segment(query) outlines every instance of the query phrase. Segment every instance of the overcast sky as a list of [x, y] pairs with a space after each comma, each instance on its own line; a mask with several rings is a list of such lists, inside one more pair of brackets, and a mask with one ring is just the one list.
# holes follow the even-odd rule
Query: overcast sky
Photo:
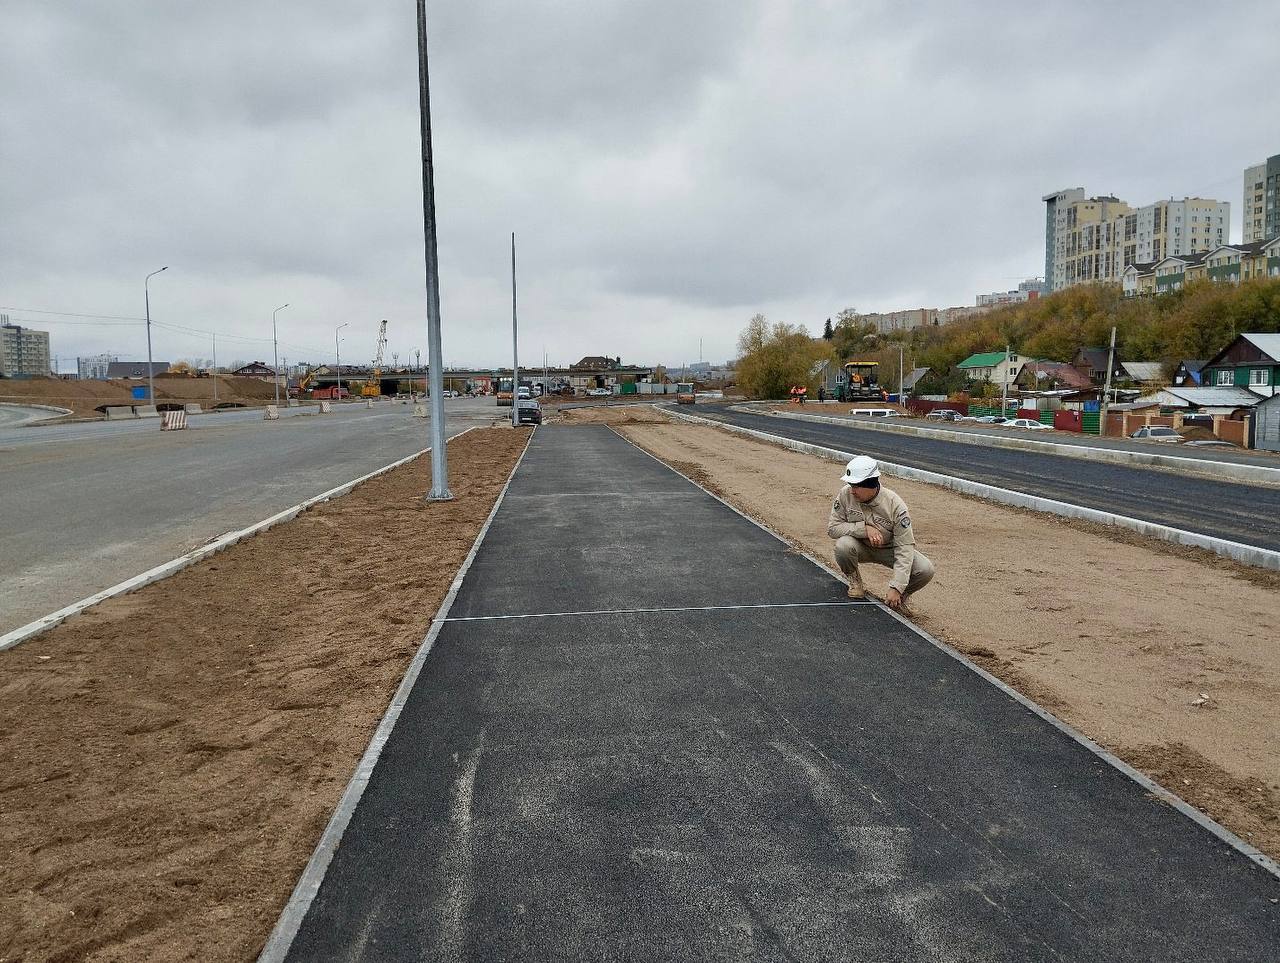
[[[518, 234], [522, 361], [568, 362], [590, 353], [667, 362], [731, 357], [737, 333], [755, 311], [817, 330], [844, 305], [873, 310], [960, 304], [1043, 272], [1043, 193], [1076, 185], [1137, 203], [1195, 194], [1232, 202], [1232, 238], [1239, 238], [1242, 168], [1280, 151], [1275, 83], [1280, 71], [1280, 3], [1251, 2], [1012, 3], [629, 0], [432, 2], [428, 3], [445, 360], [450, 364], [510, 363], [509, 232]], [[280, 304], [281, 356], [317, 362], [332, 359], [335, 325], [345, 321], [343, 359], [370, 359], [381, 317], [402, 360], [426, 344], [414, 4], [408, 0], [222, 0], [218, 3], [0, 0], [0, 305], [13, 319], [52, 331], [54, 353], [146, 357], [142, 326], [35, 312], [141, 317], [144, 274], [169, 265], [151, 284], [153, 320], [219, 333], [219, 361], [271, 359], [270, 338], [271, 310]], [[154, 331], [156, 359], [210, 355], [209, 338], [162, 327]]]

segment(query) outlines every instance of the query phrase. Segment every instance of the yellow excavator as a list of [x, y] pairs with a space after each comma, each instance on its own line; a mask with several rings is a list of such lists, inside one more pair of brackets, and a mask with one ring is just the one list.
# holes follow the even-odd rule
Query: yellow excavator
[[381, 321], [377, 346], [376, 357], [374, 361], [370, 379], [366, 380], [361, 389], [361, 395], [365, 397], [376, 397], [381, 395], [381, 372], [387, 340], [386, 332], [388, 323], [385, 319]]

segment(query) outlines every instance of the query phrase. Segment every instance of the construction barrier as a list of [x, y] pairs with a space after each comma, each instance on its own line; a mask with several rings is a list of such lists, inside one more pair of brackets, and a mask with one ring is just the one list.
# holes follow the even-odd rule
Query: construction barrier
[[132, 406], [108, 406], [105, 410], [106, 420], [118, 420], [135, 419], [137, 416]]
[[413, 409], [413, 417], [423, 418], [427, 417], [427, 412], [425, 406], [421, 404], [416, 404]]
[[374, 407], [374, 403], [372, 399], [366, 399], [365, 407], [368, 409], [372, 409]]
[[133, 407], [135, 414], [140, 418], [156, 418], [160, 417], [159, 412], [155, 405], [138, 405]]
[[332, 412], [332, 403], [328, 401], [319, 401], [319, 414], [326, 414]]
[[190, 414], [197, 414], [202, 413], [202, 406], [198, 403], [186, 403], [184, 406], [185, 413]]
[[160, 426], [162, 431], [171, 430], [181, 430], [188, 428], [187, 415], [185, 410], [181, 410], [175, 411], [172, 410], [163, 412]]
[[278, 407], [272, 403], [266, 406], [264, 417], [264, 420], [279, 420], [280, 416]]
[[288, 407], [292, 408], [301, 406], [299, 400], [295, 398], [288, 399]]

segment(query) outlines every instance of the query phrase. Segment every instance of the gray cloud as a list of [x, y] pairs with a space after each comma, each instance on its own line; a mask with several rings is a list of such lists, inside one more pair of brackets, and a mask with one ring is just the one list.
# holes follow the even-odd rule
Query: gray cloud
[[[519, 232], [526, 350], [562, 361], [593, 352], [670, 361], [697, 351], [726, 358], [746, 317], [758, 310], [814, 326], [846, 304], [885, 309], [970, 302], [976, 292], [1007, 287], [1042, 264], [1041, 194], [1067, 185], [1117, 193], [1135, 203], [1196, 192], [1237, 203], [1241, 168], [1280, 149], [1262, 104], [1279, 65], [1280, 9], [1263, 1], [1229, 3], [1208, 17], [1191, 3], [1075, 4], [824, 3], [540, 2], [429, 5], [446, 352], [450, 360], [492, 364], [506, 357], [508, 232]], [[173, 266], [154, 291], [157, 317], [234, 336], [259, 337], [275, 303], [295, 304], [280, 320], [292, 351], [329, 356], [333, 325], [351, 319], [351, 351], [372, 351], [375, 320], [390, 317], [393, 345], [404, 353], [424, 344], [414, 8], [337, 2], [107, 5], [10, 0], [0, 7], [0, 304], [92, 313], [138, 314], [142, 274], [165, 262]], [[139, 353], [135, 329], [64, 323], [52, 317], [56, 351]], [[169, 331], [160, 342], [164, 355], [198, 354], [200, 339]]]

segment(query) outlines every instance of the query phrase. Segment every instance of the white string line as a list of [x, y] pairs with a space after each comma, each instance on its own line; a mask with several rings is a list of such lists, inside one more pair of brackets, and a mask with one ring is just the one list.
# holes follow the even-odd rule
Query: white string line
[[459, 622], [606, 615], [672, 613], [710, 611], [723, 611], [776, 608], [825, 607], [867, 605], [878, 605], [877, 600], [869, 599], [826, 602], [771, 603], [674, 607], [664, 607], [574, 611], [462, 617], [451, 617], [439, 620], [445, 622]]

